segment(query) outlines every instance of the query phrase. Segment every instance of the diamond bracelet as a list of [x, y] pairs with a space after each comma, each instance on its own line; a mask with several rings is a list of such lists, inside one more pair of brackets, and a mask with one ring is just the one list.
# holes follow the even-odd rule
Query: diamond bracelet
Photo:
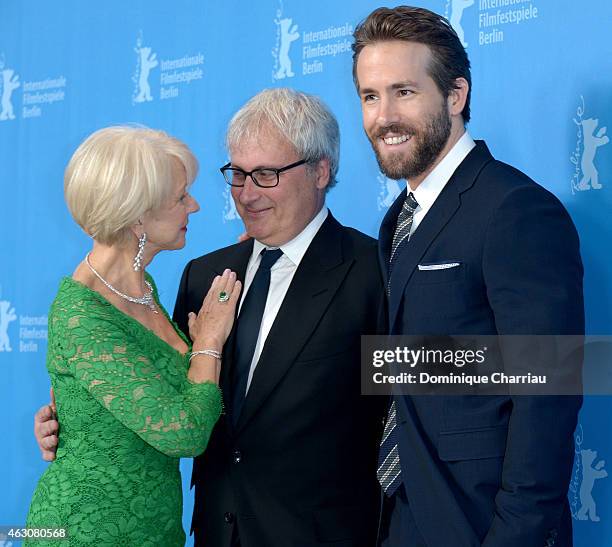
[[190, 363], [191, 361], [194, 356], [201, 355], [206, 355], [211, 356], [219, 360], [223, 359], [222, 358], [222, 354], [219, 351], [211, 349], [203, 349], [205, 350], [201, 350], [195, 351], [190, 353], [189, 360]]

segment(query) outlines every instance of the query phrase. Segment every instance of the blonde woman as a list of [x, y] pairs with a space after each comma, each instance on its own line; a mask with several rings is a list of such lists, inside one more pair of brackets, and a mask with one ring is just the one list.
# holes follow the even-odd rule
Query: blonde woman
[[58, 418], [61, 430], [56, 458], [41, 477], [30, 507], [28, 528], [63, 528], [69, 545], [184, 545], [179, 458], [202, 454], [222, 408], [218, 380], [222, 347], [232, 327], [240, 283], [229, 269], [215, 279], [197, 316], [192, 313], [188, 321], [193, 344], [176, 328], [159, 301], [154, 281], [144, 270], [159, 251], [183, 248], [189, 216], [200, 208], [188, 191], [197, 173], [197, 161], [186, 145], [161, 131], [130, 127], [112, 127], [97, 131], [79, 146], [65, 172], [65, 198], [73, 218], [93, 240], [93, 246], [72, 276], [63, 279], [49, 315], [49, 340], [47, 366], [56, 397]]

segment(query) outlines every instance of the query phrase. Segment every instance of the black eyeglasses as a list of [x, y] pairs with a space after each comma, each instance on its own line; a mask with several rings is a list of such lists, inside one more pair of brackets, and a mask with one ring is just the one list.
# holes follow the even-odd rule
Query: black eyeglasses
[[307, 163], [307, 160], [303, 159], [281, 168], [260, 168], [247, 172], [239, 168], [231, 167], [231, 162], [220, 168], [220, 170], [228, 184], [235, 187], [244, 187], [246, 180], [249, 175], [257, 187], [266, 188], [276, 187], [279, 183], [279, 175], [283, 172]]

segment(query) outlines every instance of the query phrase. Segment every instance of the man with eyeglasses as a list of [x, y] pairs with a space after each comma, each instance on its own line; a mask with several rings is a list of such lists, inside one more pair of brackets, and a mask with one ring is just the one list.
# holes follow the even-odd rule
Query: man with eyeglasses
[[195, 506], [192, 527], [197, 545], [212, 547], [311, 547], [324, 544], [371, 547], [375, 542], [379, 501], [376, 464], [385, 401], [360, 396], [360, 335], [378, 333], [383, 289], [377, 266], [376, 240], [338, 224], [325, 205], [325, 194], [336, 181], [339, 151], [339, 130], [334, 116], [318, 98], [288, 89], [261, 91], [236, 113], [227, 130], [227, 146], [232, 160], [221, 169], [250, 239], [193, 260], [185, 267], [173, 316], [186, 333], [188, 313], [197, 311], [214, 276], [230, 267], [245, 284], [236, 324], [224, 349], [220, 383], [223, 391], [225, 412], [216, 426], [205, 453], [194, 461]]

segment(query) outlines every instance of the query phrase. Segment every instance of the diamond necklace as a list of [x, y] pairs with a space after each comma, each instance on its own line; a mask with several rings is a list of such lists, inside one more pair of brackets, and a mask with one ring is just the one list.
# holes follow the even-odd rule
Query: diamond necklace
[[155, 308], [155, 302], [153, 296], [153, 289], [151, 284], [145, 279], [145, 283], [150, 291], [141, 297], [132, 297], [122, 293], [115, 288], [108, 282], [94, 269], [89, 260], [90, 252], [85, 256], [85, 261], [87, 265], [94, 274], [107, 288], [120, 297], [130, 302], [147, 306], [155, 313], [159, 313]]

